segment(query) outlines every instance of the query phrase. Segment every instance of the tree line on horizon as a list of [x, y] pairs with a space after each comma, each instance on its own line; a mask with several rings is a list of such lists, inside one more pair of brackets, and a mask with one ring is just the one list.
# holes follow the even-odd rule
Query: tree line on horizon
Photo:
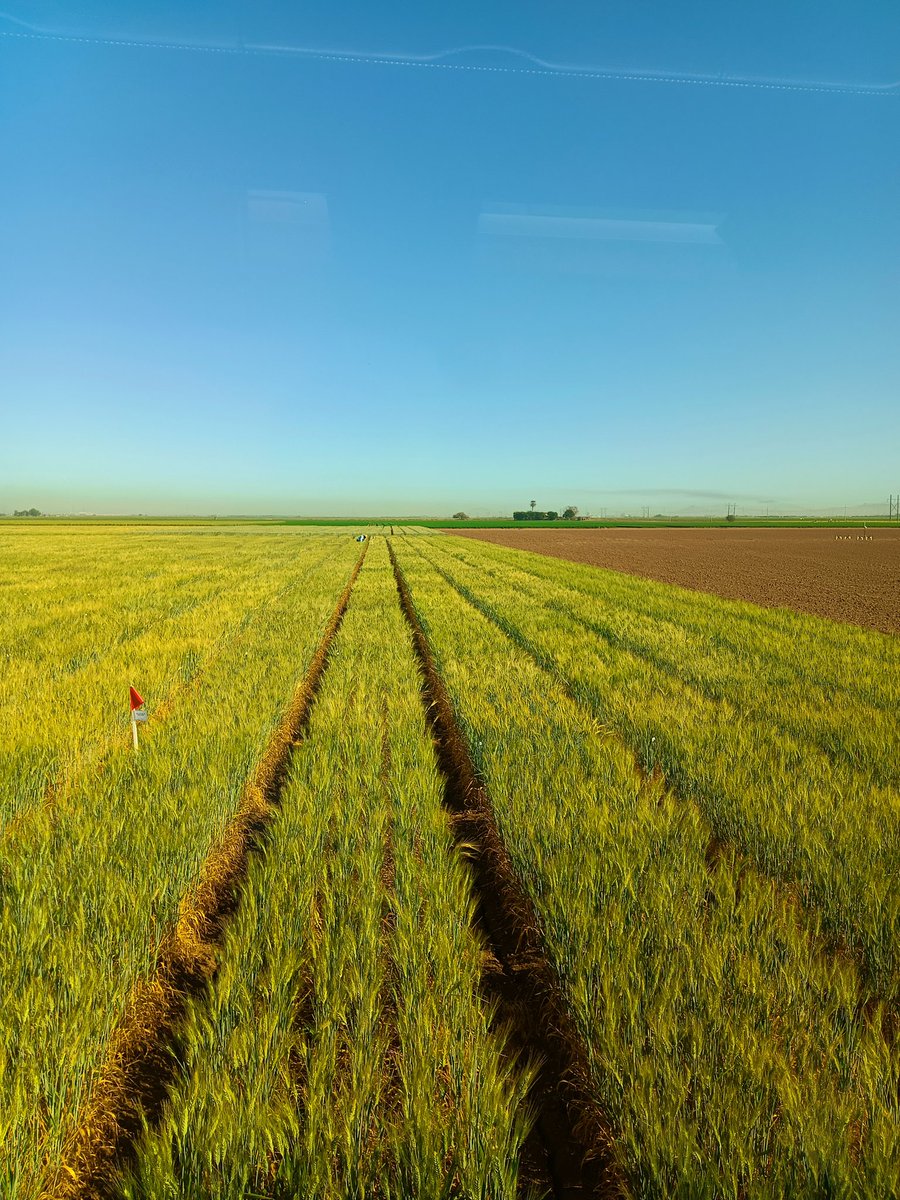
[[[535, 509], [536, 501], [531, 501], [530, 510], [517, 510], [512, 513], [513, 520], [550, 521], [560, 520], [560, 512], [553, 510], [539, 511]], [[577, 518], [579, 511], [578, 506], [570, 505], [563, 510], [562, 519], [573, 520]], [[454, 520], [470, 520], [469, 515], [463, 511], [458, 511], [452, 515]]]

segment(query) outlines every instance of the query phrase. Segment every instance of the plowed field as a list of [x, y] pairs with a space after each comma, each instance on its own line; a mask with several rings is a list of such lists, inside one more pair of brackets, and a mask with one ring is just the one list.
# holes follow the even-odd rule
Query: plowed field
[[457, 535], [638, 575], [718, 595], [773, 607], [785, 607], [886, 632], [900, 633], [900, 530], [888, 529], [630, 529], [502, 529], [452, 530]]

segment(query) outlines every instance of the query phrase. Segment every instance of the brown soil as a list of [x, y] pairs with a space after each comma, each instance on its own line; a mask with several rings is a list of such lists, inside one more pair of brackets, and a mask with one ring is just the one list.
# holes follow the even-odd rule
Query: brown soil
[[410, 628], [423, 679], [422, 699], [444, 781], [444, 804], [451, 816], [451, 827], [457, 846], [464, 847], [477, 907], [477, 922], [488, 952], [482, 983], [483, 992], [497, 1010], [499, 1027], [505, 1031], [510, 1049], [536, 1071], [531, 1097], [536, 1119], [520, 1163], [523, 1190], [536, 1188], [560, 1200], [573, 1200], [577, 1197], [623, 1197], [628, 1191], [614, 1161], [610, 1125], [592, 1093], [587, 1055], [570, 1014], [560, 982], [547, 953], [536, 913], [514, 870], [498, 830], [490, 797], [479, 779], [393, 549], [388, 543], [401, 603]]
[[646, 577], [709, 593], [771, 607], [785, 607], [890, 633], [900, 633], [900, 529], [883, 528], [869, 529], [680, 528], [676, 529], [454, 529], [448, 533]]

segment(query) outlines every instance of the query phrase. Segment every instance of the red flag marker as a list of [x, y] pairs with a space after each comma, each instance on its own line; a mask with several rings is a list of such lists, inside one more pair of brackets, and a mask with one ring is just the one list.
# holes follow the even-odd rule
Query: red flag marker
[[147, 722], [148, 716], [144, 706], [144, 700], [134, 687], [129, 687], [131, 718], [132, 737], [134, 750], [138, 751], [138, 723]]

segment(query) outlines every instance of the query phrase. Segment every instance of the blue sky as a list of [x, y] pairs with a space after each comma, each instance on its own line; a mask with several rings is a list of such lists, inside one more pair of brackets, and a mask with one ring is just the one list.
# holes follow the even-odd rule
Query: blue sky
[[898, 148], [900, 19], [893, 4], [548, 3], [425, 5], [227, 3], [115, 4], [12, 0], [0, 18], [0, 512], [34, 505], [47, 511], [368, 514], [494, 513], [575, 503], [585, 511], [751, 511], [875, 505], [900, 490]]

